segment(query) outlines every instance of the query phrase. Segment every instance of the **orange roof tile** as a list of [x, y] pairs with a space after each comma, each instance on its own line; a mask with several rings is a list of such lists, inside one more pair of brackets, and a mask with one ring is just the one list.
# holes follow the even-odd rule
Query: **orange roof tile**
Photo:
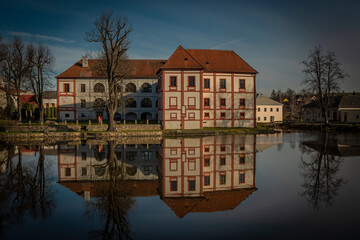
[[228, 191], [224, 191], [204, 192], [204, 196], [200, 197], [167, 197], [162, 200], [174, 211], [174, 212], [179, 218], [183, 218], [186, 214], [196, 212], [212, 212], [229, 210], [233, 209], [239, 205], [243, 201], [255, 191], [258, 189], [256, 187], [251, 189], [239, 189]]
[[[132, 61], [134, 65], [134, 69], [133, 76], [135, 78], [157, 78], [156, 71], [161, 67], [162, 67], [166, 60], [147, 60], [135, 59], [130, 61]], [[87, 68], [82, 68], [82, 60], [77, 62], [69, 68], [62, 73], [57, 76], [57, 78], [104, 78], [107, 76], [96, 76], [90, 69], [95, 65], [96, 61], [102, 61], [95, 59], [89, 59]]]
[[195, 49], [185, 49], [179, 46], [166, 63], [161, 69], [204, 69], [204, 72], [212, 72], [235, 73], [250, 73], [257, 74], [258, 72], [254, 69], [233, 51], [219, 50]]
[[179, 46], [162, 67], [162, 69], [204, 69], [204, 67], [193, 58], [182, 46]]
[[[144, 180], [140, 181], [136, 181], [132, 180], [130, 181], [124, 181], [119, 184], [119, 191], [129, 194], [129, 196], [134, 197], [154, 196], [158, 194], [157, 190], [158, 186], [158, 180], [152, 180], [146, 181]], [[83, 197], [84, 191], [89, 191], [91, 197], [99, 197], [103, 195], [108, 190], [109, 186], [109, 181], [61, 181], [60, 184], [69, 189], [79, 195]]]

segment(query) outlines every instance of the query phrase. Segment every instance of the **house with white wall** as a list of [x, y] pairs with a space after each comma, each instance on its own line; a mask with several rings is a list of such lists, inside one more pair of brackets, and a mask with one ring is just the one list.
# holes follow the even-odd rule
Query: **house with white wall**
[[256, 127], [256, 118], [255, 104], [256, 100], [256, 71], [233, 51], [194, 49], [185, 49], [180, 45], [162, 67], [158, 70], [158, 118], [164, 129], [201, 129], [204, 127]]
[[256, 112], [257, 122], [260, 123], [281, 122], [283, 121], [283, 104], [280, 103], [261, 94], [258, 94], [256, 101], [256, 105], [257, 113]]
[[[95, 120], [100, 115], [103, 119], [107, 119], [107, 115], [104, 106], [107, 96], [108, 88], [106, 76], [99, 76], [93, 70], [93, 66], [100, 60], [83, 58], [61, 74], [57, 76], [58, 116], [58, 120], [87, 120], [91, 119]], [[157, 82], [157, 77], [156, 72], [165, 62], [165, 60], [131, 60], [134, 70], [131, 78], [123, 81], [123, 95], [125, 98], [125, 112], [118, 111], [115, 116], [119, 119], [127, 119], [131, 120], [140, 119], [157, 119], [157, 108], [156, 104], [157, 96], [156, 90]]]

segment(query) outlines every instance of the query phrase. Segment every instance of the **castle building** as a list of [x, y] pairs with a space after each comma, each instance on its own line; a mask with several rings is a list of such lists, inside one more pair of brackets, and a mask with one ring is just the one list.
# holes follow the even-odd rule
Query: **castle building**
[[[180, 45], [168, 60], [132, 60], [135, 69], [131, 79], [124, 80], [123, 94], [126, 99], [126, 109], [125, 113], [118, 112], [114, 118], [131, 120], [140, 119], [149, 119], [158, 120], [164, 129], [201, 129], [205, 127], [256, 127], [256, 71], [233, 51], [215, 50], [185, 49]], [[108, 88], [105, 76], [97, 76], [91, 70], [97, 60], [88, 60], [84, 58], [59, 75], [57, 76], [58, 88], [58, 120], [81, 120], [96, 119], [99, 115], [107, 119], [104, 107]]]
[[[91, 69], [99, 60], [83, 58], [61, 74], [57, 76], [58, 106], [58, 120], [87, 120], [91, 119], [96, 120], [99, 115], [106, 120], [107, 116], [104, 106], [108, 91], [106, 76], [99, 76]], [[114, 116], [119, 119], [126, 119], [130, 120], [141, 119], [156, 119], [157, 111], [156, 107], [157, 93], [156, 94], [157, 78], [156, 72], [165, 62], [165, 60], [131, 60], [134, 70], [131, 79], [124, 80], [123, 94], [126, 99], [126, 109], [124, 113], [119, 112]]]
[[158, 70], [159, 85], [158, 97], [159, 121], [162, 123], [163, 129], [201, 129], [204, 127], [256, 127], [256, 74], [258, 73], [233, 51], [213, 50], [185, 49], [180, 45], [163, 66]]

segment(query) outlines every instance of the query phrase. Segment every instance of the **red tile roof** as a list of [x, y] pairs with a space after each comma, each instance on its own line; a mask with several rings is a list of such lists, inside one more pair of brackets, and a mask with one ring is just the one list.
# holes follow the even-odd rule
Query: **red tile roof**
[[258, 72], [254, 69], [233, 51], [218, 50], [196, 49], [184, 49], [180, 45], [162, 68], [163, 69], [202, 69], [206, 72], [212, 72], [235, 73], [250, 73], [257, 74]]
[[[134, 60], [130, 60], [134, 63], [134, 67], [133, 78], [157, 78], [156, 71], [161, 67], [162, 67], [166, 60], [143, 60], [138, 59]], [[91, 70], [97, 61], [102, 61], [95, 59], [89, 59], [87, 68], [82, 68], [82, 60], [79, 61], [66, 70], [62, 73], [57, 76], [57, 78], [104, 78], [107, 76], [96, 76]]]
[[179, 46], [176, 50], [162, 67], [162, 69], [204, 69], [204, 68], [200, 63], [195, 60], [193, 56], [192, 56], [181, 46]]
[[[120, 183], [118, 189], [118, 191], [125, 193], [132, 197], [139, 197], [154, 196], [158, 195], [157, 189], [158, 187], [158, 180], [144, 180], [140, 181], [132, 180], [128, 180]], [[109, 187], [109, 181], [61, 181], [60, 184], [65, 187], [69, 189], [79, 195], [83, 197], [84, 191], [89, 191], [91, 197], [99, 197], [108, 191]]]
[[31, 104], [37, 104], [37, 102], [35, 98], [35, 95], [20, 95], [20, 100], [22, 104], [28, 103]]

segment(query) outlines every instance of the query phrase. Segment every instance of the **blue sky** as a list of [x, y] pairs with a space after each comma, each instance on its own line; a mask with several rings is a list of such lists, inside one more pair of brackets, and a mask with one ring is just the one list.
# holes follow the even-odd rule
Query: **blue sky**
[[53, 51], [56, 58], [56, 73], [60, 73], [77, 61], [88, 51], [96, 49], [95, 45], [84, 40], [84, 33], [92, 29], [92, 22], [104, 11], [110, 10], [115, 14], [127, 16], [133, 27], [133, 32], [130, 36], [132, 43], [128, 54], [134, 58], [167, 59], [179, 45], [189, 48], [233, 50], [258, 71], [257, 84], [258, 91], [269, 95], [272, 89], [283, 89], [292, 88], [299, 91], [302, 87], [300, 83], [303, 78], [301, 61], [306, 59], [309, 50], [320, 44], [325, 49], [334, 50], [350, 77], [341, 85], [344, 91], [360, 91], [360, 4], [359, 0], [341, 1], [216, 1], [209, 0], [205, 1], [145, 1], [115, 1], [83, 1], [1, 0], [0, 5], [0, 34], [6, 39], [11, 39], [16, 35], [22, 36], [26, 42], [42, 42], [48, 44]]

